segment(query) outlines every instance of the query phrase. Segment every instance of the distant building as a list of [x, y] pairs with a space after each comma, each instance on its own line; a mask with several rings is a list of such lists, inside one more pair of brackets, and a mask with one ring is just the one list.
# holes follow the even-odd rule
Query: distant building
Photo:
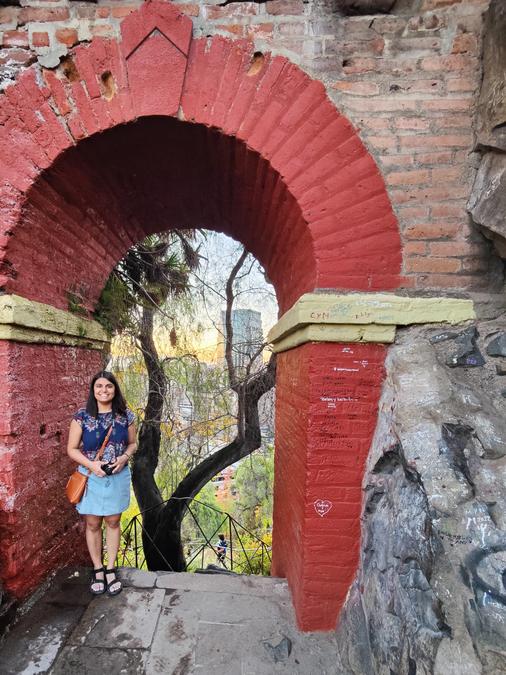
[[[244, 368], [253, 360], [261, 362], [261, 348], [264, 341], [263, 334], [261, 313], [257, 311], [248, 309], [232, 310], [232, 330], [233, 334], [232, 345], [232, 358], [234, 366], [239, 369]], [[226, 336], [225, 311], [222, 311], [222, 335]], [[224, 358], [225, 349], [223, 337], [222, 353]]]

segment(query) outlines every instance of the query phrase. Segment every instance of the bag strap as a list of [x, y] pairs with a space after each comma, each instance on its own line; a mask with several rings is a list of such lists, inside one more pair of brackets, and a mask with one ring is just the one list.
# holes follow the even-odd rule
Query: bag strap
[[[109, 428], [107, 432], [103, 442], [96, 456], [94, 461], [99, 460], [101, 460], [110, 437], [114, 425], [114, 421]], [[87, 476], [91, 475], [91, 471], [92, 470], [88, 469]]]
[[114, 421], [109, 428], [107, 432], [103, 442], [95, 458], [95, 461], [101, 459], [103, 455], [111, 434], [114, 425]]

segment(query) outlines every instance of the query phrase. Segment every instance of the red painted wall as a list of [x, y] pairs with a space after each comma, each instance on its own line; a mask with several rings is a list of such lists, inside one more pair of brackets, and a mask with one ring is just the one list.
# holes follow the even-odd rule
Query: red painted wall
[[[156, 229], [203, 226], [225, 231], [244, 242], [264, 265], [276, 289], [281, 311], [286, 311], [302, 294], [315, 288], [392, 289], [400, 284], [401, 250], [398, 228], [381, 174], [350, 122], [335, 109], [323, 87], [286, 58], [267, 54], [255, 62], [253, 43], [220, 38], [191, 40], [191, 21], [170, 4], [153, 1], [142, 5], [121, 23], [122, 42], [97, 38], [72, 50], [63, 69], [43, 71], [42, 81], [33, 70], [26, 70], [15, 85], [6, 88], [0, 120], [0, 186], [6, 190], [4, 242], [0, 250], [0, 282], [6, 290], [59, 306], [66, 305], [65, 289], [82, 285], [90, 308], [95, 304], [110, 269], [131, 244]], [[48, 251], [57, 251], [38, 287], [29, 284], [34, 272], [43, 263]], [[84, 256], [73, 255], [80, 241]], [[139, 141], [140, 124], [146, 137]], [[115, 86], [105, 87], [103, 76]], [[42, 236], [42, 246], [32, 246]]]
[[[0, 281], [1, 289], [67, 309], [67, 291], [78, 292], [91, 311], [111, 269], [128, 248], [147, 234], [173, 227], [203, 226], [225, 231], [244, 243], [266, 267], [283, 313], [305, 292], [320, 288], [368, 290], [398, 288], [402, 254], [398, 229], [381, 174], [350, 122], [336, 110], [322, 85], [284, 57], [254, 54], [253, 43], [219, 38], [191, 40], [191, 22], [171, 5], [154, 1], [144, 4], [123, 21], [121, 41], [97, 38], [72, 50], [62, 66], [54, 70], [27, 69], [3, 94], [0, 118]], [[275, 493], [275, 570], [290, 580], [300, 625], [305, 628], [332, 628], [356, 564], [361, 471], [374, 425], [382, 347], [311, 344], [281, 355], [278, 391], [278, 460]], [[75, 541], [74, 518], [61, 496], [68, 469], [62, 471], [64, 451], [53, 430], [63, 431], [82, 391], [77, 378], [98, 368], [98, 354], [65, 348], [9, 345], [5, 357], [9, 424], [0, 466], [9, 483], [1, 525], [6, 543], [0, 569], [8, 588], [22, 595], [56, 564], [70, 562], [65, 550]], [[321, 517], [314, 511], [317, 500], [332, 500], [332, 509]], [[359, 358], [369, 362], [355, 370], [333, 370]], [[39, 430], [43, 423], [54, 432], [46, 440]], [[27, 417], [18, 407], [19, 392]]]
[[273, 574], [287, 577], [292, 592], [298, 623], [303, 630], [329, 630], [335, 627], [339, 612], [355, 573], [358, 560], [362, 495], [361, 486], [365, 462], [375, 427], [386, 350], [383, 345], [311, 343], [279, 354], [277, 386], [273, 554]]
[[75, 510], [67, 501], [64, 492], [66, 482], [75, 465], [67, 458], [65, 449], [68, 429], [73, 412], [86, 401], [89, 379], [101, 366], [101, 355], [96, 351], [57, 346], [31, 345], [1, 341], [0, 346], [0, 469], [0, 573], [5, 589], [18, 597], [22, 597], [35, 588], [48, 574], [65, 565], [86, 561], [84, 539]]

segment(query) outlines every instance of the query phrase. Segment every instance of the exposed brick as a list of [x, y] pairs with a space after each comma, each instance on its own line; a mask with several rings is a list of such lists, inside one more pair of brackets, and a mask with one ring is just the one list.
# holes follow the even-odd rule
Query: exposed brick
[[367, 143], [378, 149], [383, 150], [392, 149], [397, 148], [397, 138], [390, 136], [367, 136]]
[[2, 47], [28, 47], [29, 45], [28, 32], [21, 30], [12, 30], [3, 32], [2, 41]]
[[234, 2], [226, 5], [227, 6], [209, 5], [204, 5], [204, 14], [207, 19], [211, 20], [242, 16], [250, 16], [258, 14], [258, 8], [256, 4], [252, 2]]
[[478, 51], [478, 43], [475, 35], [468, 33], [463, 33], [456, 36], [453, 42], [452, 49], [452, 53], [463, 53], [476, 54]]
[[454, 258], [439, 258], [413, 257], [405, 260], [405, 272], [448, 273], [453, 273], [459, 271], [461, 268], [461, 261]]
[[416, 161], [420, 164], [427, 164], [432, 165], [449, 164], [453, 163], [453, 151], [434, 151], [436, 152], [422, 153], [415, 153]]
[[272, 38], [274, 27], [274, 23], [262, 23], [258, 24], [251, 24], [246, 27], [246, 34], [249, 38], [256, 39], [268, 39]]
[[21, 65], [25, 65], [30, 63], [34, 61], [34, 56], [29, 50], [21, 48], [7, 48], [0, 51], [0, 65], [15, 63]]
[[476, 78], [470, 77], [462, 77], [460, 78], [448, 79], [446, 83], [447, 91], [451, 93], [456, 92], [470, 92], [476, 90], [479, 85], [479, 81], [477, 77]]
[[364, 116], [357, 120], [360, 127], [365, 127], [372, 130], [379, 131], [387, 129], [390, 129], [391, 122], [391, 118], [381, 117], [373, 117], [375, 116], [367, 117]]
[[403, 206], [398, 209], [404, 222], [415, 219], [417, 220], [428, 217], [429, 213], [429, 206]]
[[465, 205], [447, 204], [434, 204], [431, 208], [431, 212], [434, 217], [443, 217], [464, 218], [467, 214], [466, 210]]
[[129, 5], [124, 6], [113, 6], [111, 12], [113, 18], [123, 18], [131, 13], [137, 9], [135, 6]]
[[187, 16], [198, 17], [200, 13], [200, 5], [191, 3], [182, 3], [177, 5], [177, 9]]
[[399, 16], [382, 16], [374, 18], [371, 27], [380, 34], [387, 33], [395, 33], [403, 31], [407, 24], [407, 19]]
[[403, 252], [405, 256], [425, 255], [427, 251], [427, 244], [424, 242], [413, 241], [415, 242], [410, 242], [406, 243], [403, 247]]
[[462, 148], [472, 146], [472, 136], [468, 134], [462, 135], [432, 135], [426, 134], [428, 135], [406, 136], [400, 137], [399, 141], [401, 148], [425, 148], [429, 146], [432, 147], [449, 147]]
[[[408, 94], [426, 93], [433, 94], [443, 93], [443, 81], [437, 78], [433, 77], [429, 79], [397, 79], [390, 84], [390, 91], [399, 91]], [[403, 75], [408, 74], [404, 70]]]
[[460, 274], [431, 274], [427, 275], [418, 275], [417, 284], [417, 288], [456, 288], [463, 289], [470, 288], [477, 289], [486, 287], [488, 283], [486, 275], [479, 275], [476, 277]]
[[411, 189], [403, 188], [402, 190], [390, 189], [390, 196], [393, 203], [398, 204], [404, 204], [410, 202], [414, 203], [427, 201], [431, 202], [458, 199], [464, 199], [468, 197], [468, 189], [466, 186], [454, 185], [450, 187], [441, 184], [441, 186], [425, 187], [416, 189], [414, 185]]
[[404, 129], [419, 130], [424, 131], [429, 129], [431, 124], [430, 120], [422, 119], [418, 117], [399, 117], [395, 119], [395, 126], [400, 129]]
[[400, 52], [405, 51], [409, 53], [417, 52], [417, 56], [420, 56], [420, 52], [429, 53], [433, 53], [439, 51], [441, 44], [441, 40], [439, 37], [431, 36], [425, 36], [421, 36], [401, 38], [394, 41], [391, 46], [391, 52], [399, 50]]
[[454, 183], [462, 179], [462, 168], [458, 166], [456, 167], [450, 167], [438, 168], [432, 169], [431, 174], [432, 181], [435, 183], [445, 182], [443, 183]]
[[393, 172], [386, 175], [386, 181], [387, 185], [397, 186], [400, 185], [412, 185], [423, 184], [429, 181], [430, 174], [429, 170], [415, 170], [411, 171]]
[[469, 111], [472, 105], [471, 98], [466, 98], [454, 99], [447, 97], [446, 98], [429, 100], [425, 101], [423, 105], [427, 111], [447, 111], [451, 112], [456, 111], [460, 112], [463, 111]]
[[110, 13], [110, 8], [105, 6], [101, 6], [103, 7], [97, 7], [96, 10], [96, 17], [99, 18], [105, 18], [109, 17]]
[[348, 107], [353, 110], [372, 112], [389, 112], [418, 111], [422, 102], [414, 98], [396, 97], [377, 97], [358, 101], [351, 98], [347, 103]]
[[16, 22], [18, 12], [17, 8], [11, 7], [0, 7], [0, 25], [12, 24]]
[[478, 67], [478, 60], [475, 58], [470, 56], [455, 54], [456, 55], [440, 56], [434, 56], [426, 57], [421, 60], [421, 66], [424, 71], [449, 72], [463, 71], [468, 72]]
[[29, 22], [42, 22], [65, 21], [70, 18], [69, 9], [65, 7], [55, 7], [51, 8], [39, 7], [24, 7], [20, 10], [18, 19], [20, 26]]
[[429, 244], [429, 250], [431, 255], [438, 256], [459, 257], [469, 255], [473, 253], [478, 253], [480, 249], [471, 243], [463, 241], [452, 241], [450, 242], [433, 242]]
[[45, 47], [49, 46], [49, 36], [47, 32], [33, 32], [31, 36], [32, 43], [34, 47]]
[[304, 14], [304, 4], [302, 0], [268, 0], [265, 4], [267, 13], [273, 15], [297, 15]]
[[460, 229], [460, 225], [452, 223], [441, 224], [429, 223], [419, 224], [410, 226], [405, 230], [405, 234], [408, 238], [417, 240], [420, 239], [446, 239], [455, 237]]
[[112, 26], [108, 24], [102, 25], [95, 24], [91, 29], [91, 32], [94, 37], [110, 37], [114, 34], [114, 30]]
[[69, 47], [71, 47], [78, 42], [78, 37], [77, 30], [70, 28], [63, 28], [56, 30], [55, 35], [57, 41]]
[[284, 35], [292, 37], [295, 36], [301, 36], [305, 34], [305, 26], [303, 22], [286, 22], [277, 24], [276, 28], [278, 35]]
[[414, 155], [391, 155], [389, 156], [383, 156], [379, 158], [380, 164], [386, 168], [398, 168], [410, 166], [414, 164]]
[[410, 18], [407, 25], [408, 31], [432, 31], [439, 30], [446, 27], [446, 19], [444, 15], [430, 14], [421, 15]]
[[376, 71], [378, 70], [378, 64], [375, 59], [369, 58], [348, 58], [343, 60], [342, 65], [344, 73], [349, 74], [358, 74]]
[[379, 87], [377, 83], [373, 82], [355, 81], [357, 82], [345, 81], [339, 81], [332, 84], [330, 88], [340, 91], [351, 94], [363, 96], [374, 95], [379, 94]]
[[215, 27], [220, 30], [225, 31], [233, 35], [240, 36], [240, 37], [244, 36], [245, 32], [245, 26], [240, 24], [219, 24]]
[[458, 129], [466, 129], [471, 130], [472, 122], [472, 117], [469, 115], [464, 115], [452, 114], [450, 115], [446, 115], [432, 119], [432, 126], [435, 130], [444, 129], [449, 129], [453, 128]]

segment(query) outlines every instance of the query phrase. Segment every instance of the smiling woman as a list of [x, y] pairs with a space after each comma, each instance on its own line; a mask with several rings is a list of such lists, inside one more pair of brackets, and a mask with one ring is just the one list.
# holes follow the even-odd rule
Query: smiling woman
[[[114, 569], [120, 540], [120, 523], [121, 513], [128, 508], [130, 497], [130, 473], [128, 462], [136, 450], [136, 431], [133, 423], [134, 415], [127, 407], [116, 378], [109, 371], [100, 371], [91, 380], [87, 405], [76, 412], [71, 423], [67, 451], [68, 455], [79, 464], [79, 472], [90, 475], [85, 493], [76, 510], [85, 517], [87, 547], [94, 566], [90, 588], [92, 594], [99, 595], [105, 592], [112, 596], [122, 592], [121, 582], [117, 577]], [[106, 570], [103, 565], [102, 552], [102, 524], [105, 520], [108, 566]]]

